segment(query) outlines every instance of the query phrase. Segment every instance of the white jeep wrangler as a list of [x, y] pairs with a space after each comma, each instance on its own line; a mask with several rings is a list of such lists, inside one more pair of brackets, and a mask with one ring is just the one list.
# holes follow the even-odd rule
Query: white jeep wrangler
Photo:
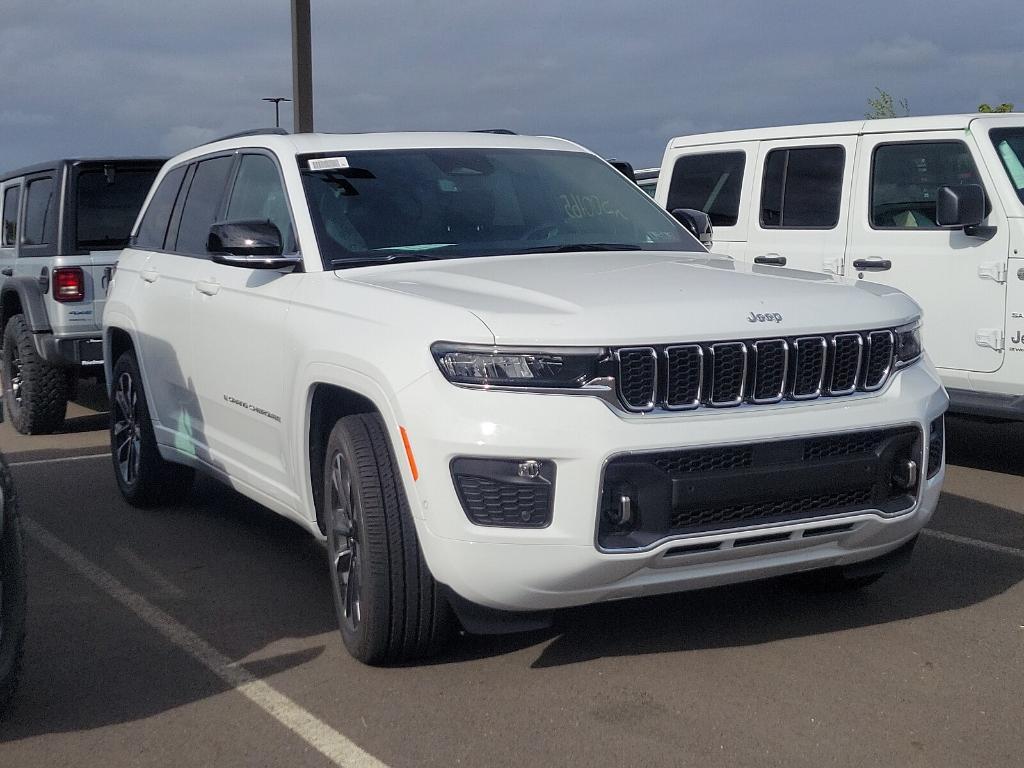
[[185, 491], [194, 468], [213, 475], [327, 540], [332, 581], [343, 641], [355, 657], [372, 664], [425, 655], [439, 645], [454, 614], [470, 632], [537, 627], [556, 608], [809, 571], [832, 586], [857, 586], [870, 582], [907, 553], [936, 506], [943, 475], [943, 416], [948, 400], [920, 345], [918, 306], [897, 290], [867, 283], [852, 286], [824, 275], [784, 273], [711, 255], [668, 214], [606, 162], [569, 141], [507, 135], [422, 133], [382, 135], [245, 135], [184, 152], [164, 166], [119, 263], [104, 317], [104, 339], [112, 401], [111, 441], [117, 480], [126, 500], [142, 506]]

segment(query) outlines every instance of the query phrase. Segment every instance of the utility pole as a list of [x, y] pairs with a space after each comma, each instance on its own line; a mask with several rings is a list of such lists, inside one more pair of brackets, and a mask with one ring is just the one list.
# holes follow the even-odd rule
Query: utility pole
[[268, 102], [273, 103], [275, 108], [275, 127], [280, 127], [280, 123], [279, 106], [282, 101], [291, 103], [292, 99], [281, 97], [265, 97], [261, 100]]
[[313, 107], [311, 45], [311, 23], [310, 0], [291, 0], [293, 80], [293, 110], [294, 120], [293, 129], [295, 133], [307, 133], [313, 131]]

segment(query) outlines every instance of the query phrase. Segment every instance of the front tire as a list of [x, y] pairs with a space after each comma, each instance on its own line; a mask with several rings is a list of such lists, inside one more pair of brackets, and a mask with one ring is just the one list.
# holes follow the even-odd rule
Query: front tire
[[424, 562], [398, 468], [395, 464], [383, 419], [377, 414], [357, 414], [339, 419], [329, 437], [325, 459], [323, 507], [327, 532], [329, 564], [336, 610], [343, 642], [353, 657], [367, 664], [379, 665], [426, 657], [436, 652], [449, 634], [452, 623], [451, 610]]
[[61, 428], [64, 423], [71, 382], [71, 369], [46, 363], [38, 354], [28, 325], [22, 313], [11, 317], [4, 328], [2, 361], [3, 393], [4, 404], [14, 427], [21, 434], [49, 434]]
[[170, 462], [162, 458], [158, 450], [138, 363], [133, 352], [125, 351], [114, 364], [110, 396], [110, 442], [115, 475], [120, 492], [128, 503], [137, 507], [147, 507], [176, 500], [186, 495], [190, 490], [194, 475], [192, 468]]
[[24, 646], [26, 619], [26, 581], [23, 540], [16, 497], [8, 468], [0, 457], [0, 514], [3, 520], [0, 544], [0, 714], [13, 696], [20, 672]]

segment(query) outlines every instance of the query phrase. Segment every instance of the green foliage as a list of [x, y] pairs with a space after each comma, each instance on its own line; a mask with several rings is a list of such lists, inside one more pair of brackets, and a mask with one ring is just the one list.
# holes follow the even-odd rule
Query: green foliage
[[877, 96], [873, 98], [869, 97], [867, 101], [871, 110], [864, 114], [867, 119], [883, 119], [909, 116], [910, 112], [907, 98], [898, 98], [876, 86]]
[[979, 104], [977, 111], [980, 113], [1011, 113], [1014, 109], [1014, 104], [1010, 103], [1003, 103], [994, 107], [987, 103]]

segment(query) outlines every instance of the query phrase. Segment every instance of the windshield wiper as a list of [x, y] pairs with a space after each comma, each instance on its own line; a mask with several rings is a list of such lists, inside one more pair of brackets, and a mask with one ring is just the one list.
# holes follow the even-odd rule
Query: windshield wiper
[[638, 244], [594, 242], [592, 243], [580, 243], [544, 246], [522, 249], [519, 253], [561, 253], [595, 251], [629, 251], [644, 250]]
[[335, 259], [331, 261], [331, 269], [341, 269], [373, 265], [438, 260], [445, 257], [421, 252], [412, 252], [410, 253], [400, 253], [371, 257], [358, 257]]

